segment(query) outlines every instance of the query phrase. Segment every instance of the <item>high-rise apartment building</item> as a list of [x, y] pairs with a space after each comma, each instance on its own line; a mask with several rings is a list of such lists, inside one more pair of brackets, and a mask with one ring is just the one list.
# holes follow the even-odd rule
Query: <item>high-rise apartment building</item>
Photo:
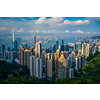
[[25, 64], [28, 68], [29, 70], [30, 68], [30, 59], [29, 59], [31, 55], [31, 54], [30, 50], [26, 49], [25, 51], [24, 49], [24, 66]]
[[84, 55], [88, 57], [89, 55], [89, 44], [83, 43], [82, 46], [82, 55]]
[[83, 55], [79, 55], [81, 56], [76, 56], [75, 61], [76, 59], [75, 63], [76, 61], [76, 70], [80, 69], [81, 68], [85, 65], [86, 61], [85, 63], [85, 56]]
[[23, 65], [24, 65], [24, 47], [22, 45], [20, 48], [20, 64]]
[[52, 59], [48, 60], [47, 61], [47, 77], [52, 78], [53, 74], [53, 66]]
[[35, 56], [41, 58], [42, 56], [42, 43], [40, 42], [36, 44], [35, 52]]
[[42, 64], [42, 59], [38, 58], [36, 58], [36, 77], [40, 79], [41, 77], [42, 79], [42, 71], [43, 73]]
[[36, 76], [36, 57], [34, 56], [30, 56], [30, 76]]
[[75, 51], [81, 50], [82, 48], [82, 43], [80, 42], [76, 42], [75, 47]]
[[33, 47], [30, 48], [31, 53], [31, 57], [33, 54], [35, 57], [35, 48]]

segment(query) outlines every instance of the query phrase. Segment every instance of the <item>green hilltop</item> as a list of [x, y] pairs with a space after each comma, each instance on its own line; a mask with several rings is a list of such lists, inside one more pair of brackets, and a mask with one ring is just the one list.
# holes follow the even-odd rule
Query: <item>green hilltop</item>
[[75, 77], [77, 78], [73, 78], [61, 80], [55, 81], [55, 77], [54, 77], [50, 80], [39, 79], [33, 76], [34, 77], [29, 76], [29, 68], [28, 70], [26, 66], [11, 64], [10, 64], [4, 61], [0, 61], [0, 84], [100, 84], [100, 53], [96, 53], [95, 55], [89, 55], [91, 56], [87, 58], [88, 62], [87, 64], [77, 71], [75, 71]]

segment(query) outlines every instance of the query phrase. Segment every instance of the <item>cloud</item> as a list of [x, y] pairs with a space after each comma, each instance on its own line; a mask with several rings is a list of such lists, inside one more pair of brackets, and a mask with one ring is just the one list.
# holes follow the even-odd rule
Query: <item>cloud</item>
[[18, 28], [13, 28], [12, 27], [11, 32], [15, 32], [17, 29]]
[[65, 33], [69, 33], [71, 31], [67, 30], [66, 29]]
[[1, 27], [0, 30], [2, 31], [7, 30], [5, 27]]
[[84, 32], [79, 30], [78, 31], [74, 31], [71, 33], [82, 33]]
[[39, 30], [36, 30], [36, 33], [39, 33]]
[[81, 21], [83, 20], [74, 21], [70, 22], [72, 21], [65, 20], [64, 23], [64, 24], [71, 25], [88, 25], [89, 24], [89, 20], [85, 20]]
[[47, 31], [46, 30], [42, 31], [42, 33], [46, 34], [50, 34], [51, 32], [51, 30]]
[[63, 22], [64, 18], [60, 17], [53, 17], [49, 19], [45, 18], [46, 17], [42, 17], [35, 21], [35, 24], [44, 24], [42, 23], [47, 24], [52, 24], [59, 23]]
[[56, 32], [56, 28], [55, 30], [52, 30], [52, 33]]
[[15, 32], [24, 32], [22, 28], [17, 31]]
[[64, 18], [60, 17], [53, 17], [49, 19], [45, 18], [46, 17], [42, 17], [35, 21], [35, 24], [43, 24], [56, 25], [60, 26], [63, 25], [88, 25], [89, 24], [89, 20], [80, 20], [74, 21], [64, 20]]
[[39, 30], [30, 30], [27, 32], [35, 33], [39, 33], [41, 31]]
[[34, 30], [30, 30], [27, 32], [32, 32], [32, 33], [36, 31]]

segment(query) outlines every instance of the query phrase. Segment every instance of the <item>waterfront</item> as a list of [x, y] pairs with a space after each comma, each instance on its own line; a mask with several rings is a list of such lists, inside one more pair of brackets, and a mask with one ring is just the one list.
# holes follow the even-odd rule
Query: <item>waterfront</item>
[[[77, 42], [76, 39], [77, 38], [63, 38], [64, 42], [64, 44], [73, 43]], [[45, 48], [47, 48], [49, 46], [54, 46], [52, 45], [56, 44], [56, 40], [55, 40], [51, 43], [42, 43], [42, 47]], [[5, 44], [5, 48], [6, 48], [10, 47], [11, 49], [14, 48], [14, 45], [10, 44]], [[32, 47], [33, 45], [33, 43], [27, 43], [28, 48], [29, 47]], [[24, 44], [22, 43], [18, 43], [18, 49], [21, 47], [19, 46]], [[61, 44], [61, 40], [63, 39], [58, 39], [59, 43], [60, 46]], [[0, 44], [0, 46], [1, 46], [1, 45]]]

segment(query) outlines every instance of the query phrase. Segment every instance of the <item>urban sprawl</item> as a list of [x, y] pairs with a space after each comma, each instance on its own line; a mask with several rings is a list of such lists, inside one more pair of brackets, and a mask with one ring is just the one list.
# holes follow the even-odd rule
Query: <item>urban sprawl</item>
[[20, 46], [20, 48], [18, 48], [18, 43], [16, 39], [15, 38], [15, 33], [13, 33], [12, 38], [12, 40], [14, 47], [11, 51], [9, 47], [5, 49], [5, 44], [2, 44], [2, 49], [0, 55], [0, 60], [4, 60], [10, 63], [15, 62], [22, 65], [26, 65], [30, 71], [30, 76], [34, 76], [40, 79], [41, 78], [48, 79], [50, 80], [54, 76], [56, 80], [61, 79], [71, 78], [75, 78], [74, 75], [74, 71], [77, 70], [78, 70], [83, 67], [83, 66], [87, 64], [86, 58], [90, 56], [88, 55], [91, 53], [93, 54], [97, 52], [100, 52], [100, 41], [99, 39], [85, 38], [83, 37], [78, 39], [76, 43], [75, 44], [73, 43], [64, 44], [64, 40], [62, 38], [61, 43], [61, 45], [59, 45], [59, 41], [57, 39], [56, 42], [53, 46], [49, 46], [48, 48], [42, 48], [42, 42], [36, 42], [36, 36], [34, 33], [33, 40], [33, 46], [29, 48], [26, 43], [24, 46]]

